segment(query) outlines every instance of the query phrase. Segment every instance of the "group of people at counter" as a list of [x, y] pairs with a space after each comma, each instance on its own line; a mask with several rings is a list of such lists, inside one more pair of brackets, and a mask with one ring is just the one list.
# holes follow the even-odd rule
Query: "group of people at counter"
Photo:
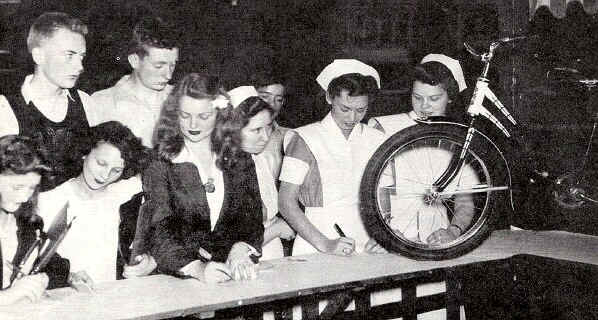
[[[39, 300], [45, 289], [83, 283], [93, 288], [94, 283], [117, 280], [118, 251], [124, 247], [132, 252], [124, 264], [124, 277], [137, 277], [155, 273], [194, 278], [207, 282], [256, 279], [259, 271], [258, 260], [283, 258], [281, 239], [295, 239], [292, 254], [322, 253], [349, 256], [356, 252], [383, 253], [387, 251], [369, 235], [359, 213], [359, 182], [368, 160], [389, 135], [415, 124], [415, 118], [444, 115], [466, 83], [458, 61], [444, 55], [431, 54], [416, 66], [411, 99], [413, 112], [372, 119], [369, 125], [362, 123], [372, 97], [380, 87], [380, 76], [373, 67], [354, 59], [334, 59], [315, 79], [325, 93], [330, 112], [320, 121], [294, 130], [280, 126], [275, 121], [285, 102], [285, 83], [273, 78], [262, 78], [235, 88], [224, 88], [218, 77], [190, 72], [174, 85], [169, 84], [179, 56], [179, 45], [160, 18], [143, 18], [134, 28], [128, 50], [128, 61], [133, 71], [111, 87], [89, 95], [75, 88], [86, 53], [87, 27], [78, 19], [61, 12], [46, 12], [36, 19], [30, 29], [26, 44], [35, 64], [34, 74], [26, 76], [19, 90], [0, 95], [0, 207], [0, 304]], [[21, 260], [35, 237], [58, 219], [73, 220], [72, 226], [45, 272], [31, 275]], [[467, 228], [468, 218], [449, 219], [445, 212], [442, 218], [422, 241], [452, 241]], [[141, 200], [129, 222], [122, 215], [123, 205], [136, 196]], [[134, 225], [132, 241], [123, 245], [118, 232], [123, 224]], [[333, 225], [340, 225], [346, 234], [340, 237]]]

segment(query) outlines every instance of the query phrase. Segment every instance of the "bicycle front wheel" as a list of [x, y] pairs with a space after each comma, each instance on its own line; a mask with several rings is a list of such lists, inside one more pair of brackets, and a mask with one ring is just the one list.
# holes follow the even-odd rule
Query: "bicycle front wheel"
[[[461, 154], [467, 127], [447, 124], [420, 124], [404, 130], [392, 136], [376, 151], [365, 170], [360, 190], [361, 214], [371, 236], [387, 249], [417, 259], [439, 260], [459, 256], [477, 247], [489, 234], [498, 219], [496, 208], [503, 198], [510, 194], [510, 182], [507, 165], [498, 148], [480, 134], [476, 134], [465, 154], [464, 163], [456, 175], [443, 190], [434, 184], [448, 169], [451, 160]], [[455, 238], [451, 235], [460, 230], [461, 235]]]

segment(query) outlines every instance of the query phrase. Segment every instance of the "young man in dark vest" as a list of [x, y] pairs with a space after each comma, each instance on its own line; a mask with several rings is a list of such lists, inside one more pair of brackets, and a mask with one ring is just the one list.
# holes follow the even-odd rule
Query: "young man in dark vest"
[[0, 96], [0, 136], [15, 134], [29, 136], [48, 149], [48, 159], [54, 173], [48, 179], [43, 179], [41, 186], [41, 190], [48, 190], [79, 174], [81, 160], [74, 157], [75, 151], [89, 131], [88, 110], [92, 105], [90, 96], [79, 90], [73, 89], [83, 69], [83, 62], [86, 52], [86, 42], [87, 26], [78, 19], [62, 12], [46, 12], [37, 18], [30, 28], [27, 40], [27, 46], [35, 64], [34, 74], [26, 76], [19, 90], [12, 92], [6, 92], [4, 96]]

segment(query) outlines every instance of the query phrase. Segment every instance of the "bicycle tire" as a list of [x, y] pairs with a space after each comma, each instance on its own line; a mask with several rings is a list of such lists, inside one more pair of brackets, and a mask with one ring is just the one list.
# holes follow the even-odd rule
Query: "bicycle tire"
[[[511, 194], [510, 174], [506, 160], [499, 148], [484, 135], [476, 133], [470, 145], [468, 155], [480, 163], [480, 171], [484, 173], [485, 185], [490, 186], [501, 186], [504, 191], [496, 191], [482, 192], [481, 196], [485, 197], [483, 207], [469, 228], [456, 240], [448, 244], [431, 248], [406, 239], [396, 234], [387, 222], [387, 217], [381, 211], [378, 201], [378, 190], [380, 183], [380, 179], [390, 160], [411, 146], [411, 150], [419, 144], [430, 141], [445, 142], [449, 145], [462, 146], [467, 130], [467, 126], [447, 123], [416, 124], [393, 135], [379, 147], [370, 160], [364, 172], [360, 188], [360, 209], [363, 221], [370, 235], [387, 250], [412, 258], [420, 260], [439, 260], [448, 259], [460, 256], [476, 248], [481, 242], [487, 238], [499, 220], [499, 216], [496, 212], [501, 203], [506, 203], [512, 199], [504, 199]], [[399, 184], [395, 183], [394, 189], [399, 191]]]

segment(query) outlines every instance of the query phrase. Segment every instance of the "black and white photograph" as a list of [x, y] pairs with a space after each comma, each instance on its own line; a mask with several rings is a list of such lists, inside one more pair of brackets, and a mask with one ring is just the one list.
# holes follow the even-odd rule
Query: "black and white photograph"
[[0, 320], [158, 319], [287, 320], [312, 319], [492, 320], [546, 319], [563, 320], [598, 319], [598, 53], [598, 0], [0, 0]]

